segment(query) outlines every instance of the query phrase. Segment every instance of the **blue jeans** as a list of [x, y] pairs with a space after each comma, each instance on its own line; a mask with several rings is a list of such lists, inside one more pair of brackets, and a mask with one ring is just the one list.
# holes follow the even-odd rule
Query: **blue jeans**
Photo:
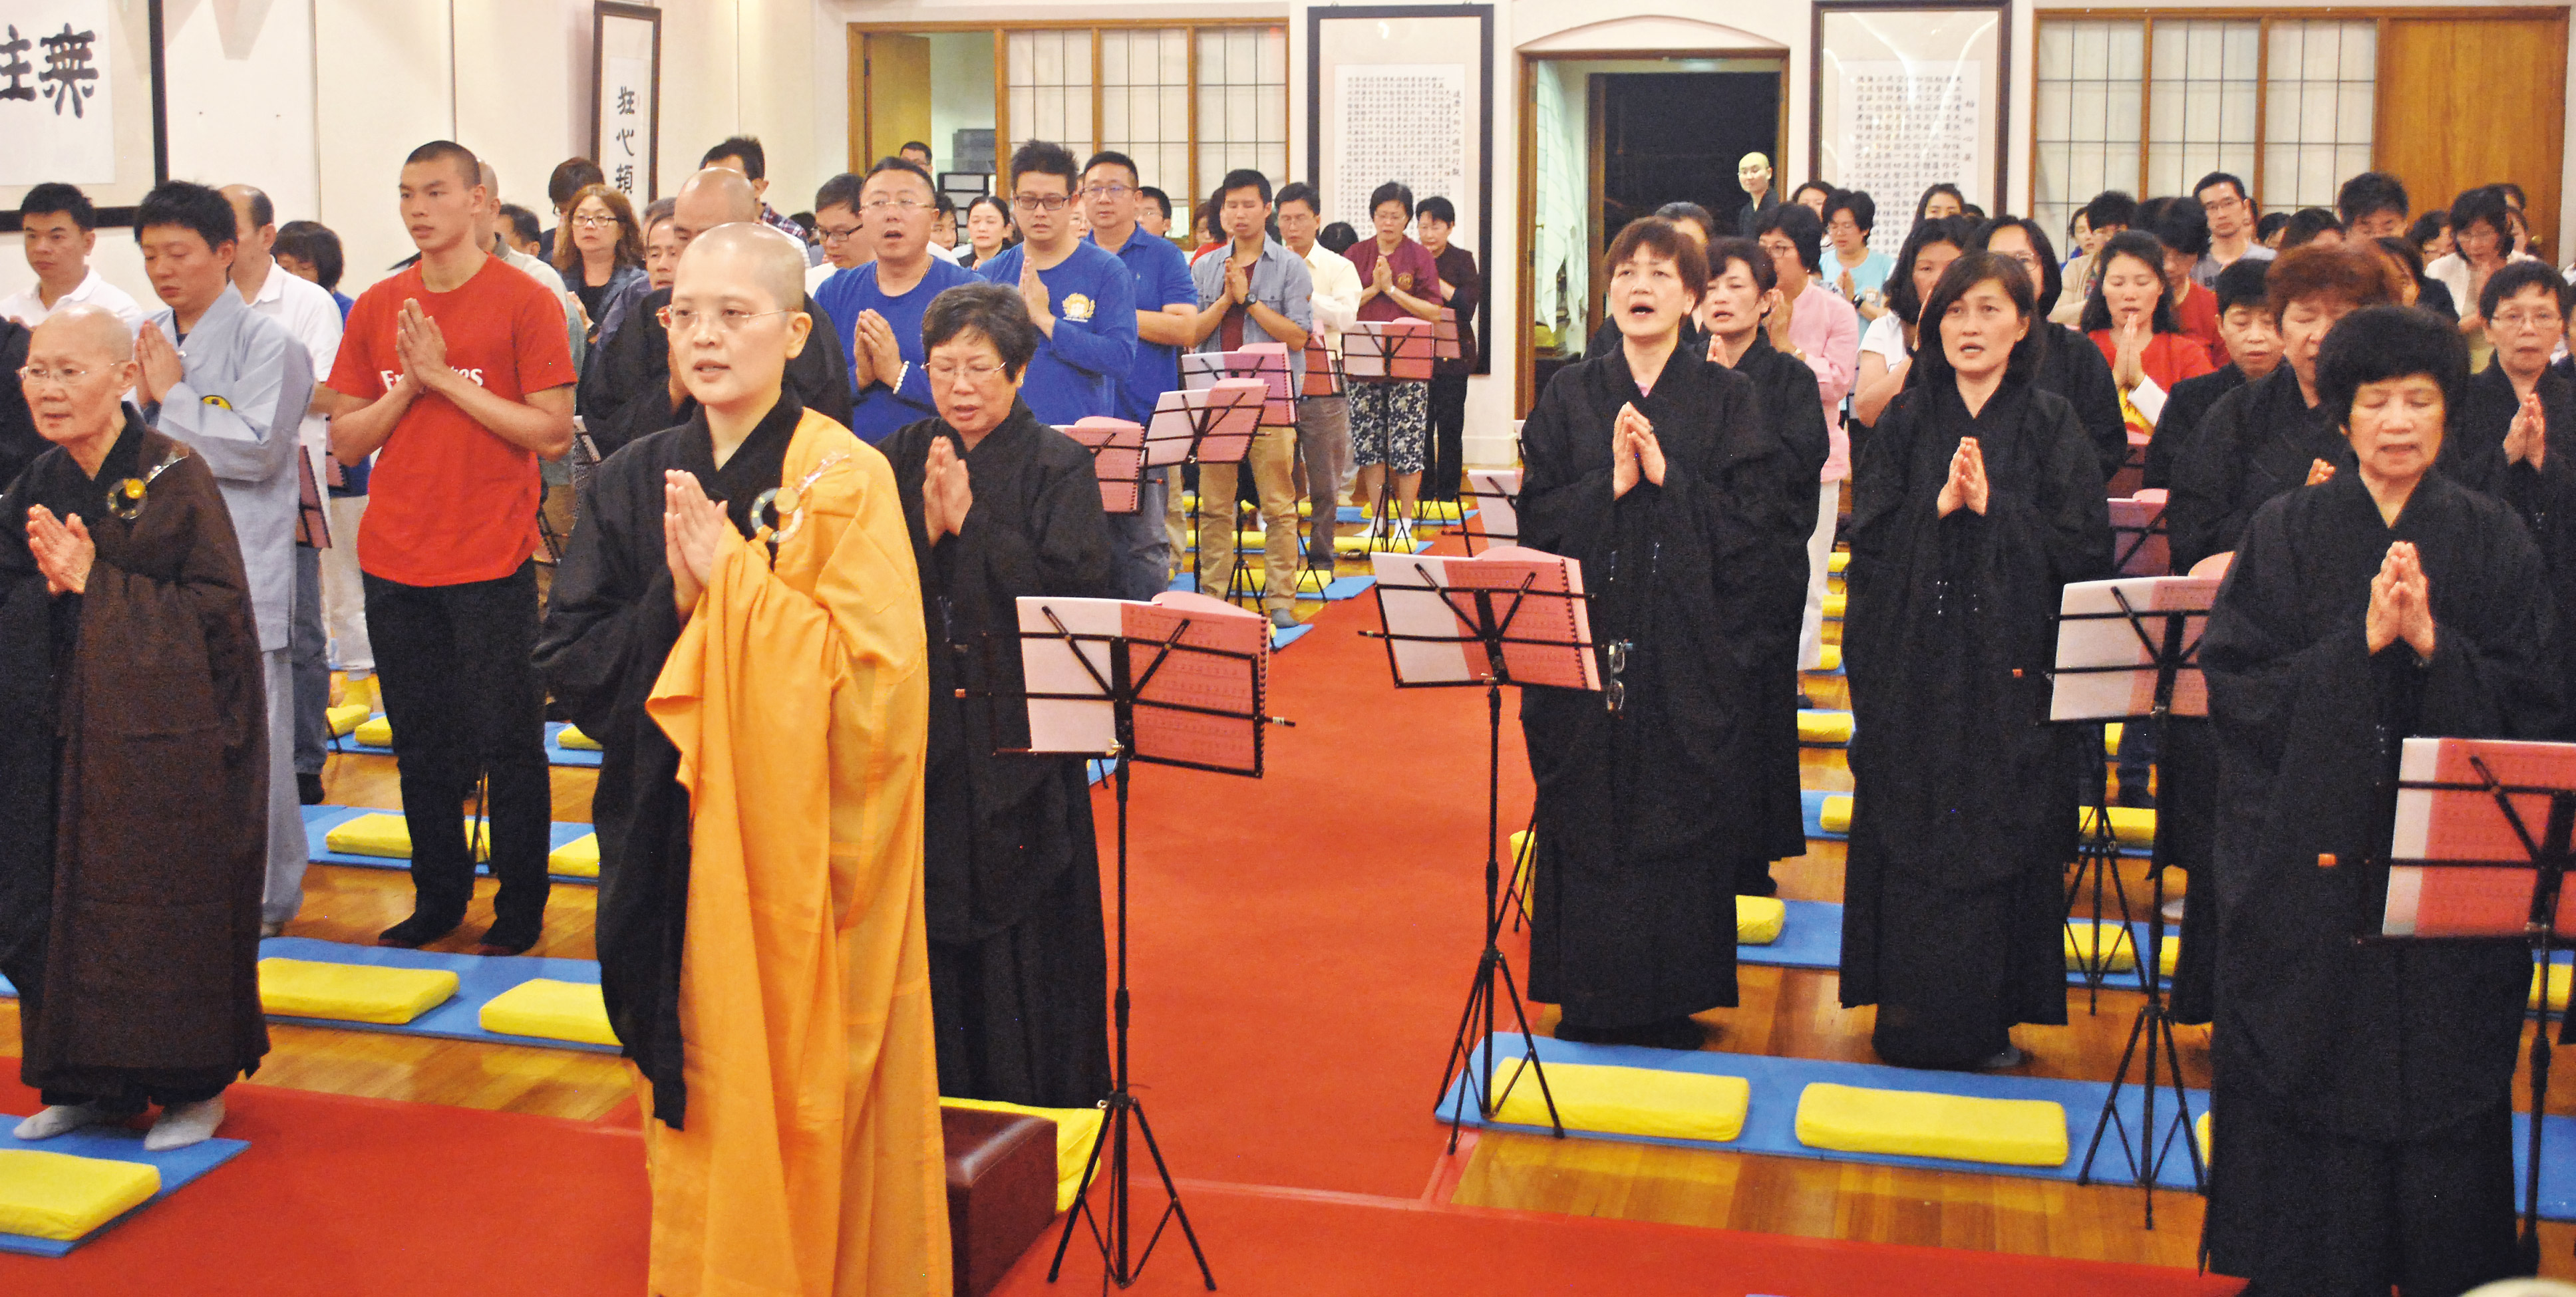
[[1123, 599], [1145, 601], [1165, 591], [1170, 585], [1169, 543], [1165, 526], [1166, 498], [1165, 474], [1158, 471], [1150, 475], [1139, 489], [1139, 508], [1133, 513], [1109, 513], [1107, 517], [1113, 559], [1112, 596]]

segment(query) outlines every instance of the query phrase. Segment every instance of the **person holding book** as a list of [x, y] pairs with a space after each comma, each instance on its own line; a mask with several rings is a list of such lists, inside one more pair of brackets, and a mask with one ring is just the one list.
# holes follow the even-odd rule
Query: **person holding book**
[[1769, 723], [1783, 703], [1778, 673], [1746, 666], [1784, 662], [1792, 651], [1804, 593], [1805, 545], [1813, 520], [1815, 461], [1765, 425], [1754, 380], [1679, 348], [1681, 325], [1707, 290], [1707, 262], [1697, 242], [1660, 217], [1625, 225], [1608, 253], [1612, 298], [1624, 345], [1554, 374], [1523, 429], [1522, 545], [1582, 563], [1593, 640], [1628, 644], [1606, 680], [1615, 711], [1596, 693], [1530, 687], [1522, 692], [1522, 721], [1537, 791], [1530, 997], [1562, 1007], [1556, 1035], [1569, 1040], [1692, 1049], [1703, 1041], [1692, 1013], [1736, 1003], [1734, 898], [1738, 878], [1771, 858], [1770, 822], [1759, 799], [1709, 796], [1709, 789], [1757, 785], [1775, 752]]
[[2357, 942], [2381, 927], [2389, 876], [2368, 863], [2388, 857], [2400, 744], [2406, 737], [2551, 738], [2561, 699], [2550, 645], [2553, 618], [2542, 556], [2508, 505], [2462, 486], [2437, 467], [2449, 412], [2460, 408], [2469, 371], [2466, 342], [2442, 319], [2404, 307], [2359, 310], [2334, 326], [2316, 363], [2320, 405], [2347, 440], [2351, 464], [2320, 484], [2274, 498], [2254, 513], [2211, 614], [2201, 651], [2222, 763], [2214, 872], [2221, 894], [2206, 1248], [2211, 1270], [2250, 1279], [2254, 1293], [2458, 1293], [2516, 1272], [2512, 1091], [2533, 966], [2517, 924], [2503, 940]]

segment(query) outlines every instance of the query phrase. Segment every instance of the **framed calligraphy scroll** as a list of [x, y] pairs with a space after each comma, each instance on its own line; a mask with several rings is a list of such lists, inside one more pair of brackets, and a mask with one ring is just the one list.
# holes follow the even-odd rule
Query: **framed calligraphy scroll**
[[1894, 257], [1910, 228], [1915, 205], [1930, 185], [1949, 182], [1989, 213], [2004, 211], [2010, 0], [1820, 0], [1814, 9], [1810, 175], [1872, 194], [1880, 212], [1869, 247]]
[[101, 226], [130, 226], [137, 203], [168, 174], [162, 0], [11, 0], [0, 8], [0, 233], [20, 229], [17, 208], [30, 188], [46, 181], [76, 184], [97, 208]]
[[604, 172], [608, 185], [624, 193], [639, 211], [658, 195], [658, 125], [661, 15], [658, 8], [601, 0], [594, 7], [592, 156]]

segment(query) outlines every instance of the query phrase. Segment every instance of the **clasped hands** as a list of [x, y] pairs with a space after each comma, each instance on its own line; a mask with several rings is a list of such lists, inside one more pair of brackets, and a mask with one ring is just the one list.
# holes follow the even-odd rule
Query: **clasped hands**
[[2397, 541], [2389, 547], [2379, 571], [2372, 580], [2370, 600], [2365, 615], [2365, 636], [2368, 649], [2373, 655], [2403, 639], [2420, 659], [2431, 660], [2436, 646], [2436, 629], [2429, 603], [2429, 585], [2416, 548], [2411, 542]]
[[853, 324], [853, 350], [852, 363], [854, 386], [861, 390], [880, 382], [893, 389], [901, 380], [904, 365], [897, 336], [888, 321], [877, 311], [869, 309], [861, 311]]
[[1962, 437], [1953, 455], [1948, 474], [1936, 501], [1937, 515], [1945, 518], [1963, 507], [1980, 516], [1986, 514], [1990, 500], [1990, 485], [1983, 462], [1979, 440], [1973, 437]]
[[947, 438], [934, 436], [927, 454], [922, 489], [924, 526], [927, 539], [934, 546], [947, 535], [959, 534], [973, 503], [968, 467], [964, 459], [956, 454]]
[[1641, 479], [1660, 487], [1664, 483], [1666, 462], [1650, 421], [1637, 410], [1633, 403], [1624, 403], [1616, 417], [1612, 434], [1614, 499], [1624, 497]]
[[681, 470], [666, 470], [664, 527], [666, 563], [672, 576], [675, 606], [683, 623], [691, 616], [712, 575], [722, 545], [723, 533], [732, 526], [722, 504], [709, 498], [693, 473]]
[[2543, 467], [2546, 450], [2546, 416], [2536, 391], [2524, 397], [2519, 410], [2509, 426], [2503, 447], [2508, 463], [2527, 462], [2536, 471]]
[[96, 553], [95, 543], [82, 520], [76, 513], [61, 521], [41, 504], [27, 510], [27, 535], [32, 556], [46, 581], [48, 595], [83, 594]]

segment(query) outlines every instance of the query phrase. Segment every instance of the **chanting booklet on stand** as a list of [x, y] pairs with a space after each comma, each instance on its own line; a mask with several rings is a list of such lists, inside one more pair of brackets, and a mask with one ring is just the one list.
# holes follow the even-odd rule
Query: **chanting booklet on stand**
[[1258, 382], [1264, 389], [1263, 413], [1259, 422], [1264, 426], [1294, 427], [1297, 419], [1286, 346], [1278, 343], [1251, 343], [1223, 352], [1184, 352], [1180, 358], [1180, 375], [1184, 390], [1202, 390], [1228, 379]]
[[1505, 619], [1502, 674], [1511, 684], [1599, 691], [1602, 682], [1592, 643], [1579, 561], [1519, 546], [1503, 546], [1470, 558], [1378, 552], [1372, 556], [1388, 641], [1402, 685], [1479, 682], [1494, 673], [1474, 614], [1476, 596], [1482, 592], [1497, 624]]
[[[2546, 829], [2553, 790], [2576, 789], [2576, 744], [2412, 737], [2403, 740], [2383, 933], [2392, 937], [2526, 937], [2537, 876], [2529, 851], [2506, 817], [2477, 766], [2480, 761], [2506, 789], [2517, 816], [2536, 841]], [[2562, 891], [2555, 925], [2561, 936], [2576, 935], [2576, 887]]]
[[2115, 569], [2126, 576], [2157, 576], [2166, 574], [2171, 566], [2165, 513], [2169, 496], [2165, 489], [2140, 489], [2132, 498], [2111, 498], [2107, 502], [2114, 538]]
[[1468, 494], [1473, 500], [1473, 516], [1466, 520], [1465, 532], [1472, 552], [1480, 540], [1486, 549], [1516, 543], [1519, 539], [1517, 508], [1523, 473], [1518, 469], [1472, 469], [1467, 470]]
[[[2208, 715], [2207, 686], [2195, 653], [2221, 579], [2212, 577], [2137, 577], [2069, 584], [2063, 589], [2050, 721], [2106, 720], [2145, 716], [2152, 712], [2167, 613], [2186, 614], [2182, 648], [2186, 656], [2175, 672], [2168, 714], [2179, 717], [2204, 717]], [[2123, 599], [2139, 619], [2134, 624], [2122, 607]], [[2140, 639], [2140, 625], [2155, 644]]]
[[1343, 334], [1343, 367], [1346, 377], [1354, 379], [1409, 381], [1431, 378], [1435, 343], [1433, 322], [1409, 316], [1398, 320], [1357, 322]]
[[1106, 513], [1133, 514], [1140, 508], [1140, 492], [1146, 472], [1144, 428], [1134, 422], [1102, 416], [1088, 416], [1061, 430], [1091, 451]]
[[1187, 462], [1232, 463], [1242, 461], [1260, 427], [1268, 390], [1264, 382], [1248, 379], [1219, 379], [1202, 388], [1166, 390], [1159, 398], [1144, 437], [1147, 465], [1156, 467]]
[[[1029, 698], [1031, 752], [1101, 754], [1117, 747], [1116, 708], [1100, 682], [1120, 683], [1114, 655], [1125, 654], [1123, 680], [1137, 692], [1132, 714], [1135, 758], [1228, 771], [1257, 772], [1271, 626], [1264, 616], [1191, 592], [1165, 592], [1149, 602], [1102, 599], [1026, 597], [1017, 600], [1025, 688]], [[1067, 644], [1048, 613], [1076, 640]]]

